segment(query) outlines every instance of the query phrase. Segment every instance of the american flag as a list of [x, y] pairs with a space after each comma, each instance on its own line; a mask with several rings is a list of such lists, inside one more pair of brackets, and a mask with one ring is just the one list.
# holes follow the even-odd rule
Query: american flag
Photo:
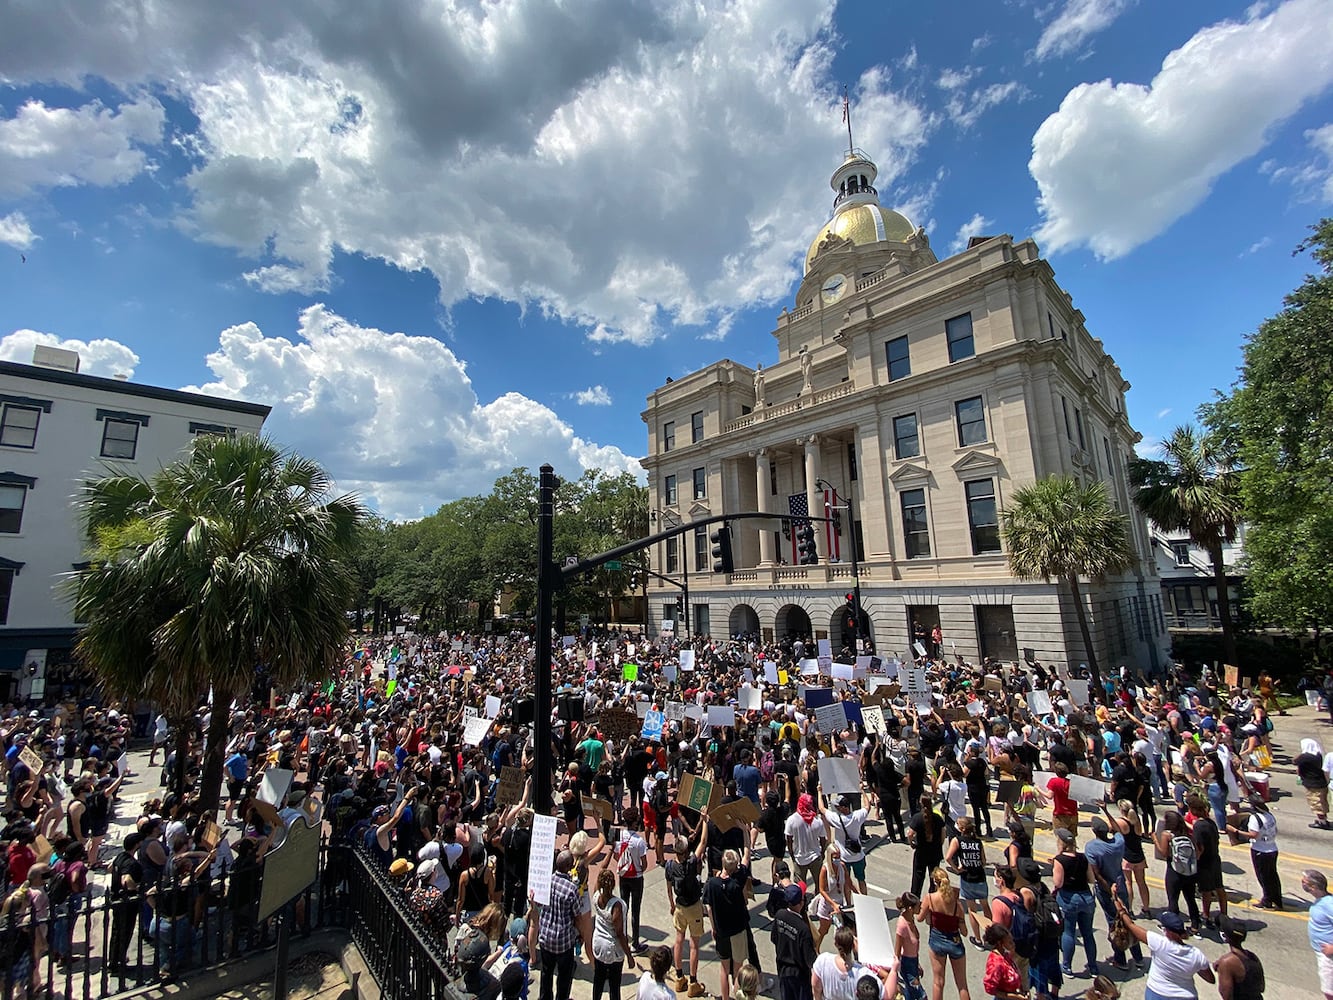
[[792, 517], [798, 519], [791, 522], [791, 565], [799, 565], [797, 546], [797, 528], [809, 523], [808, 519], [810, 515], [806, 493], [788, 495], [789, 513]]
[[845, 125], [848, 121], [849, 113], [849, 100], [847, 88], [845, 86], [842, 104], [842, 121]]

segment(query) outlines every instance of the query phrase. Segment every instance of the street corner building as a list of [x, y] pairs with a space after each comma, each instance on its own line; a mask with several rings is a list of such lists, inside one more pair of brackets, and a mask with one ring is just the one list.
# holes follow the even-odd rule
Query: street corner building
[[[909, 655], [911, 643], [941, 628], [941, 654], [1074, 665], [1086, 659], [1071, 596], [1058, 584], [1018, 580], [1009, 570], [997, 515], [1014, 489], [1054, 473], [1104, 481], [1115, 506], [1129, 514], [1133, 567], [1121, 575], [1089, 583], [1084, 594], [1101, 663], [1161, 670], [1170, 650], [1150, 534], [1131, 500], [1126, 467], [1138, 439], [1125, 409], [1126, 380], [1031, 240], [977, 236], [957, 255], [938, 260], [924, 231], [878, 202], [875, 165], [861, 150], [849, 149], [832, 176], [834, 214], [810, 244], [796, 302], [776, 318], [777, 360], [753, 368], [725, 359], [654, 390], [642, 415], [648, 429], [647, 471], [654, 531], [725, 513], [749, 511], [836, 518], [836, 525], [814, 524], [818, 561], [800, 561], [794, 532], [732, 522], [734, 572], [713, 572], [707, 527], [657, 544], [651, 553], [655, 569], [671, 578], [689, 575], [691, 633], [719, 637], [748, 632], [770, 640], [829, 637], [835, 648], [853, 645], [853, 553], [860, 586], [861, 630], [880, 653]], [[677, 627], [677, 590], [657, 581], [649, 590], [649, 628]]]

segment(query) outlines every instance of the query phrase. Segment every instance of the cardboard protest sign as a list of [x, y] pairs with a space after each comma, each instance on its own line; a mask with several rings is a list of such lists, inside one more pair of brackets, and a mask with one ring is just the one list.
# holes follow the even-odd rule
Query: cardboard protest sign
[[738, 692], [738, 700], [740, 711], [761, 711], [763, 707], [762, 692], [757, 688], [743, 685]]
[[858, 764], [855, 759], [844, 757], [826, 757], [818, 762], [819, 785], [826, 795], [846, 793], [851, 794], [859, 794], [861, 789]]
[[988, 674], [984, 677], [983, 684], [983, 689], [988, 692], [1000, 692], [1003, 688], [1003, 683], [1000, 677]]
[[876, 705], [863, 705], [861, 712], [863, 725], [867, 732], [882, 735], [887, 734], [882, 708]]
[[19, 751], [19, 758], [30, 770], [33, 776], [40, 775], [44, 767], [44, 762], [41, 756], [29, 745], [25, 744]]
[[897, 961], [884, 902], [878, 895], [853, 894], [853, 906], [856, 918], [857, 958], [861, 963], [892, 969]]
[[581, 797], [584, 814], [588, 816], [596, 816], [603, 821], [612, 822], [614, 818], [614, 805], [609, 801], [584, 794]]
[[492, 720], [482, 717], [469, 720], [464, 727], [463, 740], [464, 746], [480, 747], [493, 724]]
[[665, 716], [668, 721], [681, 722], [686, 716], [686, 706], [680, 702], [667, 702], [665, 706]]
[[223, 837], [223, 833], [222, 829], [216, 822], [209, 820], [204, 825], [202, 831], [199, 835], [198, 839], [200, 845], [203, 850], [211, 850], [219, 844]]
[[1027, 699], [1029, 709], [1036, 717], [1052, 713], [1053, 707], [1048, 692], [1041, 690], [1033, 690], [1028, 694]]
[[683, 649], [679, 651], [679, 666], [682, 671], [695, 671], [694, 651], [691, 649]]
[[643, 739], [658, 741], [662, 739], [664, 724], [664, 712], [649, 709], [644, 718], [641, 734]]
[[834, 702], [815, 709], [817, 731], [824, 734], [835, 734], [847, 726], [847, 720], [845, 711], [842, 702]]
[[1230, 687], [1235, 687], [1240, 685], [1239, 667], [1225, 663], [1224, 668], [1224, 679], [1226, 684]]
[[707, 719], [710, 726], [717, 727], [730, 727], [735, 725], [735, 709], [729, 705], [712, 705], [707, 708]]
[[749, 798], [742, 796], [735, 801], [718, 806], [710, 810], [710, 818], [724, 834], [736, 827], [746, 823], [753, 823], [758, 819], [759, 810]]
[[956, 722], [962, 720], [967, 713], [961, 708], [954, 706], [939, 708], [937, 711], [942, 721], [947, 722]]
[[606, 738], [620, 742], [637, 733], [640, 729], [640, 721], [636, 712], [628, 711], [621, 709], [611, 709], [602, 712], [599, 722], [599, 727]]
[[496, 797], [496, 805], [510, 806], [517, 805], [522, 799], [525, 780], [521, 767], [506, 766], [501, 769], [500, 780], [497, 788]]
[[528, 872], [528, 888], [535, 901], [543, 905], [550, 905], [550, 891], [555, 855], [555, 845], [557, 833], [557, 817], [538, 814], [533, 816]]
[[683, 807], [697, 812], [706, 807], [711, 810], [721, 800], [721, 790], [716, 784], [689, 773], [683, 773], [681, 778], [677, 794], [677, 802]]

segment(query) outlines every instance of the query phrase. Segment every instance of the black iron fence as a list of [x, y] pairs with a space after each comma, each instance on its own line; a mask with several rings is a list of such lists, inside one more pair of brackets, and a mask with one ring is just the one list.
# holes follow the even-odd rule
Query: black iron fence
[[360, 850], [321, 843], [318, 877], [300, 896], [266, 921], [256, 921], [259, 883], [253, 872], [218, 870], [191, 880], [159, 883], [115, 896], [93, 888], [54, 906], [39, 892], [8, 892], [6, 910], [0, 914], [0, 972], [3, 978], [3, 1000], [49, 995], [74, 1000], [96, 1000], [215, 967], [270, 949], [277, 943], [278, 921], [287, 920], [297, 938], [319, 927], [347, 928], [387, 1000], [458, 1000], [452, 983], [459, 977], [449, 958], [444, 926], [434, 927], [414, 910], [408, 897]]

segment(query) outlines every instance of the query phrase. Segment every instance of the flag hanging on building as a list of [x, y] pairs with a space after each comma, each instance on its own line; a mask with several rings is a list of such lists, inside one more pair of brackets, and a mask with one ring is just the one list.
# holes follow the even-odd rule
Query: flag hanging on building
[[810, 515], [806, 493], [790, 494], [788, 498], [789, 514], [795, 519], [791, 523], [791, 565], [799, 565], [797, 538], [797, 529], [803, 525], [809, 523], [808, 519]]
[[825, 515], [832, 520], [824, 524], [826, 539], [825, 551], [831, 561], [841, 561], [839, 524], [833, 523], [840, 519], [840, 513], [834, 509], [838, 506], [838, 498], [835, 490], [824, 490], [823, 496]]

